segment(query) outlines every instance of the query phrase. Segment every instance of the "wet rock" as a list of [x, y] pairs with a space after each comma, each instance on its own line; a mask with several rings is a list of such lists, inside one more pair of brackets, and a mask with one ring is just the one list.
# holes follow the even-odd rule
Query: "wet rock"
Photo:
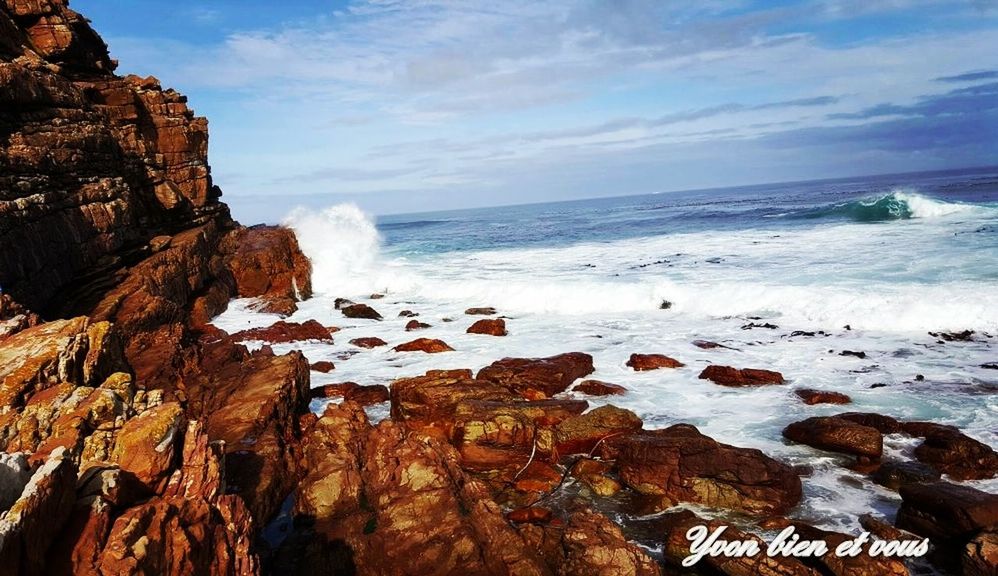
[[311, 340], [322, 341], [332, 341], [332, 335], [331, 331], [315, 320], [309, 320], [303, 323], [279, 321], [268, 327], [250, 329], [233, 334], [232, 338], [237, 341], [257, 340], [272, 343], [282, 343]]
[[350, 344], [358, 347], [370, 349], [377, 347], [386, 346], [388, 342], [376, 337], [364, 337], [350, 340]]
[[481, 369], [477, 375], [478, 379], [498, 383], [530, 399], [538, 399], [547, 398], [564, 391], [577, 379], [592, 373], [594, 369], [592, 356], [578, 352], [562, 354], [546, 358], [505, 358]]
[[479, 334], [497, 336], [506, 336], [507, 333], [504, 319], [484, 319], [476, 322], [467, 329], [467, 333], [472, 334]]
[[994, 531], [980, 533], [965, 546], [961, 560], [961, 568], [964, 576], [992, 576], [998, 572], [998, 532]]
[[644, 371], [653, 370], [661, 368], [677, 368], [685, 366], [682, 362], [667, 356], [660, 354], [632, 354], [626, 364], [628, 366], [632, 368], [636, 371]]
[[896, 526], [922, 536], [928, 537], [941, 546], [961, 546], [980, 532], [998, 527], [998, 496], [969, 487], [943, 482], [933, 482], [905, 485], [900, 488], [902, 503], [897, 515]]
[[807, 405], [824, 404], [847, 404], [851, 403], [851, 399], [848, 395], [838, 392], [823, 390], [808, 389], [797, 389], [793, 392]]
[[893, 490], [899, 490], [901, 486], [908, 484], [934, 481], [939, 480], [940, 476], [939, 472], [928, 466], [917, 462], [908, 462], [888, 461], [881, 464], [877, 470], [871, 474], [871, 479], [880, 485]]
[[411, 320], [406, 324], [405, 329], [407, 331], [411, 331], [429, 328], [431, 327], [431, 325], [415, 320]]
[[839, 353], [840, 356], [849, 356], [861, 359], [867, 358], [867, 354], [862, 351], [858, 351], [844, 350]]
[[570, 471], [571, 475], [579, 480], [596, 495], [604, 497], [609, 497], [618, 493], [622, 488], [621, 484], [610, 475], [613, 466], [605, 462], [591, 458], [582, 457], [572, 467]]
[[493, 315], [497, 313], [497, 310], [493, 307], [477, 307], [475, 308], [470, 308], [465, 311], [465, 314], [470, 315]]
[[980, 367], [984, 369], [998, 370], [998, 362], [991, 362], [983, 364]]
[[898, 558], [872, 555], [869, 543], [862, 546], [862, 553], [856, 556], [844, 555], [840, 556], [834, 553], [837, 547], [847, 541], [853, 540], [854, 536], [832, 531], [827, 531], [799, 522], [794, 522], [794, 527], [800, 538], [813, 541], [821, 540], [825, 542], [829, 553], [811, 558], [803, 559], [806, 564], [815, 568], [821, 574], [831, 574], [837, 576], [908, 576], [909, 572], [903, 560]]
[[411, 318], [419, 316], [419, 314], [410, 310], [404, 310], [399, 312], [398, 317], [403, 318]]
[[340, 308], [343, 315], [349, 318], [362, 319], [381, 320], [382, 316], [377, 311], [365, 304], [351, 304]]
[[342, 398], [346, 401], [350, 401], [362, 406], [367, 406], [388, 401], [390, 396], [388, 388], [383, 385], [376, 385], [362, 386], [352, 382], [330, 384], [311, 389], [311, 395], [312, 399], [321, 398]]
[[722, 386], [737, 387], [784, 384], [785, 381], [781, 373], [774, 371], [748, 368], [738, 369], [729, 366], [715, 365], [710, 365], [699, 374], [699, 379], [709, 380]]
[[889, 416], [873, 413], [865, 413], [849, 412], [836, 415], [837, 418], [848, 420], [861, 425], [873, 428], [884, 434], [892, 434], [902, 432], [902, 424], [897, 420]]
[[774, 330], [779, 328], [777, 325], [769, 323], [759, 323], [751, 322], [739, 327], [743, 330], [746, 330], [757, 329], [757, 328]]
[[372, 293], [369, 297], [369, 299], [375, 300], [382, 299], [386, 296], [385, 295], [380, 293]]
[[958, 342], [973, 341], [975, 332], [971, 330], [965, 330], [960, 332], [928, 332], [932, 336], [938, 338], [946, 342]]
[[661, 574], [661, 569], [653, 559], [639, 547], [627, 541], [619, 527], [601, 514], [590, 510], [583, 510], [573, 514], [568, 520], [561, 538], [561, 546], [565, 553], [565, 559], [559, 563], [558, 573], [568, 575], [614, 576], [624, 574], [639, 576], [655, 576]]
[[903, 431], [911, 435], [925, 438], [924, 442], [914, 450], [914, 454], [917, 459], [956, 480], [990, 479], [998, 475], [998, 454], [989, 446], [965, 435], [955, 427], [924, 422], [907, 422], [902, 425]]
[[634, 431], [641, 429], [643, 424], [640, 418], [631, 411], [607, 405], [595, 409], [587, 413], [564, 420], [555, 426], [555, 440], [558, 455], [563, 455], [592, 452], [599, 444], [609, 439]]
[[329, 361], [318, 361], [310, 365], [310, 369], [322, 373], [328, 373], [335, 369], [334, 363]]
[[695, 340], [691, 343], [698, 348], [707, 350], [720, 348], [727, 349], [734, 349], [727, 346], [720, 344], [716, 342], [704, 340]]
[[787, 439], [821, 449], [874, 460], [879, 459], [883, 451], [883, 437], [877, 429], [862, 425], [847, 419], [835, 417], [813, 417], [788, 425], [783, 431], [783, 436]]
[[344, 298], [336, 298], [334, 301], [334, 309], [341, 310], [356, 303], [348, 299]]
[[544, 524], [549, 523], [553, 516], [552, 510], [542, 507], [535, 507], [531, 506], [517, 509], [511, 511], [507, 514], [507, 518], [510, 522], [517, 523]]
[[596, 380], [585, 380], [574, 386], [573, 391], [580, 392], [592, 396], [596, 396], [619, 395], [626, 394], [627, 390], [625, 387], [619, 385]]
[[660, 430], [640, 431], [607, 439], [596, 450], [605, 460], [615, 460], [620, 480], [635, 491], [658, 499], [661, 510], [681, 502], [688, 502], [758, 514], [772, 515], [784, 513], [797, 504], [801, 497], [801, 483], [799, 477], [790, 467], [767, 456], [759, 450], [740, 448], [719, 443], [701, 433], [693, 426], [682, 424]]
[[403, 343], [392, 349], [398, 352], [413, 352], [438, 353], [451, 351], [455, 350], [441, 340], [437, 339], [423, 338], [419, 338], [409, 342]]

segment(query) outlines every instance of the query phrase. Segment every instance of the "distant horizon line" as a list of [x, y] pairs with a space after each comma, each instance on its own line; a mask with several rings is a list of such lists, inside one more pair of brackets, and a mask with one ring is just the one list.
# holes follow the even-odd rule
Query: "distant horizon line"
[[[884, 178], [933, 174], [986, 172], [991, 171], [998, 171], [998, 164], [991, 165], [916, 171], [866, 174], [844, 177], [811, 179], [807, 180], [792, 180], [696, 188], [684, 188], [636, 194], [626, 194], [606, 196], [595, 196], [561, 200], [554, 200], [508, 204], [486, 205], [474, 207], [417, 211], [413, 212], [378, 213], [372, 214], [376, 219], [382, 217], [396, 217], [426, 214], [455, 213], [495, 208], [512, 208], [516, 207], [565, 204], [587, 201], [602, 200], [649, 196], [666, 194], [720, 191], [746, 188], [799, 184], [809, 184], [825, 182], [841, 182], [861, 179]], [[336, 204], [352, 202], [349, 200], [344, 200]]]

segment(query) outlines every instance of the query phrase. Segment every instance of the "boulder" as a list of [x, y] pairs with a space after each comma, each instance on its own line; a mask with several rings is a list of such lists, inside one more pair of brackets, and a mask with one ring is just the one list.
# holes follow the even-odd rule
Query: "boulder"
[[493, 315], [497, 313], [496, 309], [493, 307], [474, 307], [466, 310], [464, 314], [471, 315]]
[[361, 338], [357, 338], [350, 340], [350, 344], [358, 347], [370, 349], [377, 347], [386, 346], [388, 342], [376, 337], [363, 337]]
[[451, 437], [454, 424], [454, 416], [458, 403], [467, 400], [513, 401], [520, 397], [509, 388], [491, 381], [474, 379], [470, 370], [437, 370], [428, 372], [423, 376], [395, 380], [391, 386], [391, 418], [413, 429], [447, 438]]
[[905, 433], [925, 438], [924, 442], [915, 449], [914, 454], [918, 460], [931, 466], [956, 481], [988, 479], [998, 476], [998, 454], [991, 447], [964, 434], [955, 427], [931, 423], [907, 422], [902, 425]]
[[748, 368], [744, 369], [737, 369], [729, 366], [711, 365], [704, 369], [700, 374], [698, 379], [709, 380], [719, 385], [731, 387], [739, 387], [784, 384], [785, 381], [781, 373], [767, 370]]
[[235, 230], [227, 235], [220, 246], [225, 258], [225, 264], [234, 281], [236, 294], [241, 297], [261, 297], [265, 300], [281, 299], [294, 301], [308, 299], [312, 296], [311, 277], [311, 263], [301, 251], [294, 233], [286, 227], [259, 225]]
[[792, 468], [767, 456], [758, 450], [742, 448], [722, 444], [702, 434], [693, 426], [682, 424], [663, 429], [634, 432], [606, 439], [597, 449], [597, 453], [606, 460], [614, 460], [621, 481], [633, 490], [658, 500], [658, 509], [665, 509], [681, 502], [687, 502], [763, 515], [783, 514], [799, 502], [802, 494], [801, 480]]
[[438, 353], [451, 351], [455, 350], [441, 340], [437, 339], [423, 338], [419, 338], [414, 340], [401, 344], [392, 349], [398, 352], [413, 352]]
[[823, 390], [808, 389], [797, 389], [793, 392], [807, 405], [824, 404], [847, 404], [851, 403], [851, 399], [848, 395], [838, 392]]
[[328, 373], [335, 369], [334, 363], [329, 361], [318, 361], [310, 365], [310, 370], [315, 371], [322, 373]]
[[821, 449], [856, 456], [862, 459], [879, 460], [883, 451], [883, 437], [877, 429], [859, 424], [847, 419], [835, 417], [814, 417], [788, 425], [783, 431], [783, 436], [787, 439]]
[[677, 368], [685, 366], [682, 362], [661, 354], [632, 354], [626, 365], [632, 368], [636, 371], [644, 371], [653, 370], [661, 368]]
[[377, 311], [365, 304], [351, 304], [340, 308], [343, 315], [349, 318], [362, 319], [381, 320], [382, 316]]
[[415, 320], [410, 320], [405, 326], [405, 331], [411, 331], [429, 328], [431, 327], [431, 325]]
[[998, 526], [998, 496], [971, 487], [942, 482], [903, 485], [899, 490], [902, 500], [896, 521], [898, 527], [931, 539], [937, 544], [944, 547], [961, 547], [980, 532], [995, 530]]
[[557, 454], [564, 455], [582, 453], [591, 453], [597, 445], [611, 438], [641, 429], [643, 424], [640, 418], [631, 411], [608, 405], [600, 407], [581, 415], [566, 419], [555, 426], [555, 439]]
[[484, 319], [476, 322], [467, 329], [467, 333], [472, 334], [478, 334], [496, 336], [506, 336], [507, 333], [504, 319]]
[[573, 391], [593, 396], [621, 395], [627, 393], [627, 389], [622, 386], [597, 380], [585, 380], [574, 386]]
[[546, 358], [505, 358], [481, 369], [477, 375], [477, 379], [495, 382], [516, 391], [525, 397], [533, 399], [547, 398], [564, 391], [578, 378], [586, 376], [594, 371], [592, 355], [580, 353], [568, 353]]
[[332, 342], [332, 332], [315, 320], [309, 320], [303, 323], [298, 323], [279, 321], [268, 327], [250, 329], [233, 334], [232, 338], [237, 341], [257, 340], [272, 343], [283, 343], [310, 340]]
[[139, 486], [148, 494], [162, 493], [175, 459], [175, 454], [184, 430], [185, 423], [181, 406], [176, 403], [167, 403], [150, 409], [127, 421], [117, 435], [111, 458], [120, 468], [124, 479]]

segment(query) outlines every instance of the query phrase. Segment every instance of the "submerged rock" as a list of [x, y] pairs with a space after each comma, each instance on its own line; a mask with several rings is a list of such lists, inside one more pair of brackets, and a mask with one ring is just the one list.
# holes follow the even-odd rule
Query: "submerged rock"
[[847, 404], [851, 403], [851, 399], [848, 395], [837, 392], [824, 390], [806, 389], [796, 389], [794, 392], [804, 403], [809, 405], [822, 404]]
[[493, 315], [497, 313], [497, 310], [493, 307], [473, 307], [475, 308], [470, 308], [465, 311], [465, 314], [470, 315]]
[[413, 352], [438, 353], [451, 351], [455, 350], [441, 340], [437, 339], [423, 338], [419, 338], [399, 345], [392, 349], [399, 352]]
[[376, 310], [365, 304], [351, 304], [340, 308], [343, 315], [349, 318], [360, 319], [382, 320], [382, 317]]
[[431, 327], [431, 325], [415, 320], [411, 320], [406, 324], [405, 329], [407, 331], [411, 331], [429, 328]]
[[574, 386], [573, 391], [580, 392], [592, 396], [622, 395], [627, 393], [627, 389], [622, 386], [597, 380], [585, 380]]
[[862, 458], [875, 460], [881, 457], [883, 450], [883, 437], [877, 429], [842, 418], [834, 417], [813, 417], [788, 425], [783, 431], [783, 436], [790, 440], [808, 445], [820, 449], [852, 455]]
[[647, 371], [662, 368], [677, 368], [685, 366], [682, 362], [667, 356], [660, 354], [632, 354], [626, 364], [628, 366], [632, 368], [636, 371]]
[[267, 327], [250, 329], [233, 334], [232, 338], [238, 341], [258, 340], [270, 343], [282, 343], [311, 340], [332, 342], [332, 332], [315, 320], [309, 320], [303, 323], [298, 323], [279, 321]]
[[361, 338], [357, 338], [350, 340], [350, 344], [358, 347], [370, 349], [377, 347], [386, 346], [388, 342], [376, 337], [363, 337]]

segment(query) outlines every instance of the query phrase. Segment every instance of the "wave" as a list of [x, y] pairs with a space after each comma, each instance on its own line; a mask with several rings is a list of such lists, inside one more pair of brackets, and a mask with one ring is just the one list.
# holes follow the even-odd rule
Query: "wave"
[[826, 206], [797, 213], [796, 216], [810, 219], [829, 218], [844, 218], [858, 222], [881, 222], [898, 220], [938, 218], [958, 214], [967, 214], [980, 210], [979, 206], [937, 200], [906, 190], [896, 190], [880, 197], [858, 200]]

